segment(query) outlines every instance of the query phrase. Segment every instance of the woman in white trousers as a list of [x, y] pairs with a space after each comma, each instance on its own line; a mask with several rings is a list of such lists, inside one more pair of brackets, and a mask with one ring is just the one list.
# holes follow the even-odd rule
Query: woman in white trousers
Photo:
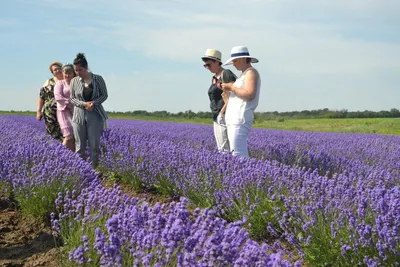
[[223, 92], [220, 86], [222, 78], [226, 81], [235, 81], [236, 77], [230, 70], [226, 70], [221, 67], [222, 64], [221, 59], [221, 52], [217, 50], [213, 49], [207, 49], [202, 59], [204, 63], [204, 67], [214, 74], [212, 78], [211, 84], [208, 90], [208, 94], [210, 101], [210, 108], [213, 115], [213, 122], [214, 134], [217, 145], [218, 151], [223, 152], [229, 152], [230, 148], [227, 133], [227, 128], [225, 124], [224, 116], [227, 105], [227, 101], [222, 94]]
[[231, 51], [231, 57], [224, 65], [232, 64], [237, 70], [242, 71], [241, 76], [233, 83], [222, 83], [222, 89], [229, 94], [229, 99], [225, 114], [225, 118], [229, 143], [232, 154], [236, 156], [249, 157], [247, 141], [250, 128], [251, 128], [254, 118], [254, 111], [258, 105], [260, 92], [261, 80], [258, 71], [252, 67], [251, 63], [257, 63], [258, 59], [251, 57], [247, 48], [243, 46], [234, 46]]

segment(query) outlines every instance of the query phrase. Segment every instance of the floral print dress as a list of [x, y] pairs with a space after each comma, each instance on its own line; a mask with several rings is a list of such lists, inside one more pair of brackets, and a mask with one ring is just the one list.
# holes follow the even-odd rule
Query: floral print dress
[[39, 97], [44, 100], [44, 104], [43, 115], [45, 121], [46, 127], [46, 132], [50, 135], [57, 140], [62, 141], [62, 135], [61, 131], [60, 126], [57, 120], [57, 103], [54, 96], [54, 86], [56, 82], [54, 78], [50, 78], [50, 79], [46, 81], [44, 85], [40, 90]]

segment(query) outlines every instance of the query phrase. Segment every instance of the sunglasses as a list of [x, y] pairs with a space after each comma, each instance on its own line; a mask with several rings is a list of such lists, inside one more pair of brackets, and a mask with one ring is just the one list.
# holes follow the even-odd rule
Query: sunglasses
[[52, 71], [55, 72], [57, 72], [63, 70], [60, 68], [56, 68]]

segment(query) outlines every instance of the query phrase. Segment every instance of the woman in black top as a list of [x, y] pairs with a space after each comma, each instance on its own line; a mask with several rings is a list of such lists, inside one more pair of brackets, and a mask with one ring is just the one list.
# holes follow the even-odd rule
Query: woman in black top
[[98, 166], [101, 133], [103, 132], [106, 121], [108, 117], [102, 105], [102, 104], [108, 97], [107, 87], [102, 76], [93, 73], [88, 71], [88, 64], [84, 54], [79, 53], [74, 61], [74, 69], [78, 77], [73, 78], [70, 85], [71, 89], [71, 102], [75, 107], [72, 121], [73, 123], [74, 135], [76, 142], [76, 152], [85, 158], [86, 143], [89, 143], [91, 161], [93, 169]]
[[217, 50], [213, 49], [207, 49], [204, 56], [202, 58], [204, 65], [203, 66], [213, 73], [212, 82], [209, 88], [208, 93], [210, 101], [210, 108], [213, 114], [213, 118], [214, 134], [216, 140], [218, 151], [223, 152], [229, 152], [230, 150], [229, 143], [227, 135], [227, 129], [225, 123], [224, 116], [225, 112], [228, 102], [228, 96], [223, 95], [223, 92], [220, 86], [222, 77], [224, 82], [232, 82], [236, 80], [236, 76], [229, 70], [226, 70], [221, 67], [222, 64], [221, 59], [221, 52]]

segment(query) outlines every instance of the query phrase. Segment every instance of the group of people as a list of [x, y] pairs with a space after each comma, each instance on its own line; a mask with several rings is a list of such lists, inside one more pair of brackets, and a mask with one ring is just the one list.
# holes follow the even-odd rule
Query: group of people
[[[243, 46], [234, 46], [231, 51], [231, 58], [223, 64], [222, 61], [222, 53], [215, 49], [207, 49], [202, 59], [204, 63], [204, 67], [214, 74], [208, 92], [210, 103], [210, 107], [213, 114], [214, 126], [214, 134], [219, 152], [230, 152], [234, 155], [246, 158], [249, 157], [247, 141], [248, 135], [254, 119], [254, 111], [258, 105], [260, 92], [261, 80], [258, 71], [250, 64], [259, 62], [257, 58], [251, 57], [247, 47]], [[238, 71], [242, 74], [238, 77], [229, 70], [221, 66], [232, 64]]]
[[58, 62], [52, 62], [49, 67], [53, 77], [47, 80], [40, 90], [37, 111], [37, 120], [44, 118], [47, 133], [73, 151], [79, 154], [82, 158], [86, 158], [86, 147], [88, 142], [92, 168], [98, 167], [101, 134], [105, 128], [108, 117], [102, 105], [102, 104], [108, 97], [107, 87], [102, 76], [93, 73], [89, 71], [87, 59], [83, 53], [78, 53], [72, 64], [62, 64]]
[[[47, 133], [64, 144], [69, 149], [79, 154], [83, 159], [86, 155], [86, 147], [88, 142], [92, 167], [97, 168], [99, 160], [100, 138], [102, 133], [106, 127], [108, 116], [102, 105], [108, 97], [107, 87], [102, 76], [89, 72], [88, 63], [83, 53], [78, 53], [72, 64], [62, 64], [58, 62], [51, 63], [49, 67], [53, 77], [47, 80], [40, 90], [37, 111], [37, 120], [44, 118]], [[248, 158], [247, 138], [254, 119], [254, 111], [258, 105], [261, 81], [259, 73], [251, 64], [259, 61], [251, 56], [246, 46], [234, 46], [231, 51], [231, 58], [222, 65], [222, 53], [215, 49], [207, 49], [203, 57], [204, 67], [214, 74], [208, 92], [214, 124], [214, 134], [219, 152], [230, 152], [234, 155]], [[236, 69], [242, 72], [238, 78], [232, 71], [221, 66], [232, 64]]]

